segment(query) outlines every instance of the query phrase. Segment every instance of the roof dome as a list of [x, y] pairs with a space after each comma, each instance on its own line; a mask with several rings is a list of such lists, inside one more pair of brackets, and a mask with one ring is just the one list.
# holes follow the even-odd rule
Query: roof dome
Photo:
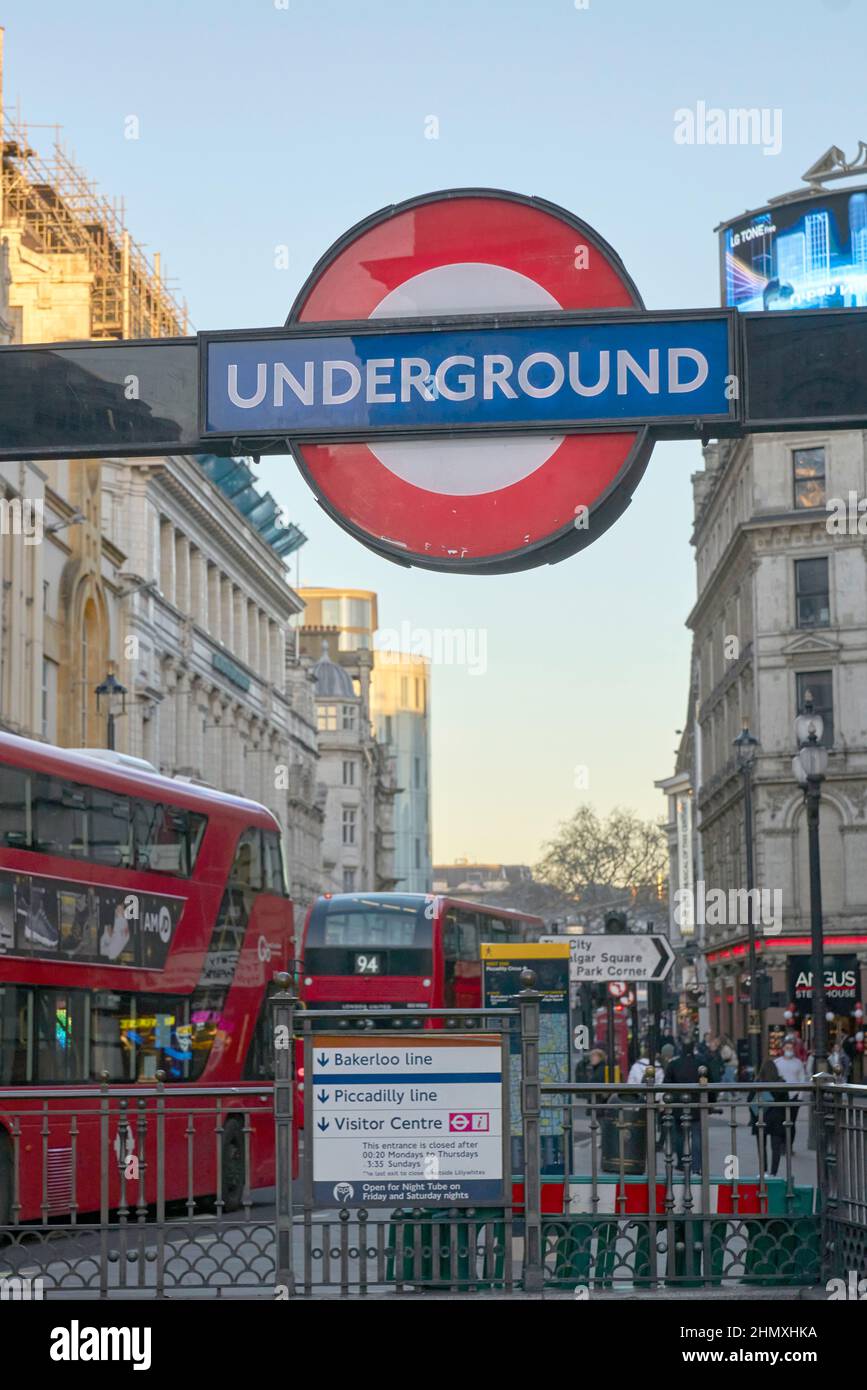
[[311, 668], [315, 683], [315, 693], [317, 698], [354, 698], [355, 692], [351, 678], [346, 670], [332, 661], [329, 656], [329, 645], [327, 640], [323, 639], [321, 659]]

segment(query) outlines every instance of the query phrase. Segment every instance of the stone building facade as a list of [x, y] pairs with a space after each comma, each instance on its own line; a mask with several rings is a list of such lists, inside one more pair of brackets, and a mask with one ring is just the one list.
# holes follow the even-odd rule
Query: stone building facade
[[339, 652], [339, 663], [331, 658], [332, 642], [336, 648], [338, 631], [302, 629], [302, 650], [310, 651], [313, 643], [319, 641], [321, 653], [312, 670], [315, 686], [320, 758], [319, 776], [326, 790], [322, 859], [324, 891], [339, 892], [370, 891], [392, 891], [397, 885], [395, 870], [394, 804], [398, 790], [392, 749], [376, 739], [371, 722], [370, 690], [373, 655], [368, 649]]
[[[864, 995], [867, 961], [867, 548], [857, 526], [835, 527], [836, 501], [867, 496], [867, 435], [858, 430], [822, 433], [753, 436], [706, 447], [703, 470], [694, 477], [697, 600], [687, 621], [693, 633], [696, 692], [694, 747], [682, 772], [693, 790], [704, 893], [745, 889], [744, 785], [732, 745], [745, 720], [760, 743], [753, 771], [755, 886], [768, 892], [766, 915], [757, 928], [760, 969], [770, 975], [771, 1007], [764, 1013], [765, 1046], [769, 1028], [780, 1025], [793, 992], [793, 969], [809, 953], [810, 903], [805, 805], [791, 765], [796, 749], [794, 721], [809, 691], [824, 720], [829, 763], [821, 804], [821, 861], [826, 952], [838, 966], [854, 967], [858, 1000]], [[728, 897], [724, 922], [709, 911], [703, 929], [710, 1028], [737, 1037], [746, 1037], [749, 990], [746, 960], [747, 927], [743, 899]], [[852, 997], [838, 1000], [831, 1034], [852, 1032]], [[798, 1007], [798, 1023], [809, 1034], [809, 998]]]
[[[285, 558], [305, 537], [281, 519], [272, 497], [261, 493], [248, 463], [202, 456], [123, 460], [51, 460], [38, 463], [0, 462], [0, 729], [72, 747], [106, 747], [107, 720], [95, 690], [112, 673], [126, 689], [126, 712], [116, 722], [116, 747], [147, 759], [167, 774], [188, 777], [260, 800], [274, 811], [284, 829], [291, 888], [300, 911], [320, 890], [323, 816], [313, 686], [308, 667], [287, 637], [290, 621], [304, 606], [287, 581]], [[0, 200], [0, 342], [39, 342], [175, 335], [185, 332], [185, 314], [165, 288], [158, 257], [148, 262], [116, 213], [57, 144], [51, 157], [43, 161], [27, 132], [6, 117]]]

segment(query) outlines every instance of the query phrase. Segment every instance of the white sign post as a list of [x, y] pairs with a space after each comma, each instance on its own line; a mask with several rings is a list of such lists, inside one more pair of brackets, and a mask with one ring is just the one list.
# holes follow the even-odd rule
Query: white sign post
[[317, 1206], [369, 1206], [493, 1204], [504, 1202], [505, 1142], [510, 1130], [504, 1120], [504, 1052], [500, 1034], [454, 1035], [432, 1030], [410, 1035], [320, 1035], [309, 1040], [305, 1071], [311, 1099], [307, 1132], [312, 1138], [313, 1160], [307, 1197]]
[[571, 937], [570, 979], [574, 981], [599, 982], [624, 981], [642, 983], [661, 981], [669, 974], [676, 956], [667, 938], [660, 935], [623, 935], [601, 934]]

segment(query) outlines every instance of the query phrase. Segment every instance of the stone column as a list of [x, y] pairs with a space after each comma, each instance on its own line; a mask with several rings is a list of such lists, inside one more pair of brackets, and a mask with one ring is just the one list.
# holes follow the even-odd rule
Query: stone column
[[216, 565], [211, 562], [207, 562], [208, 621], [207, 626], [208, 633], [215, 638], [219, 638], [221, 621], [221, 607], [220, 602], [221, 592], [219, 571]]
[[282, 690], [284, 684], [283, 677], [285, 654], [284, 647], [284, 634], [279, 624], [272, 621], [269, 625], [270, 649], [270, 681]]
[[165, 598], [171, 603], [175, 603], [175, 557], [174, 528], [171, 522], [164, 518], [160, 518], [160, 588]]
[[175, 532], [175, 604], [178, 609], [185, 614], [189, 614], [191, 610], [190, 577], [190, 544], [187, 538], [179, 532]]
[[220, 638], [228, 651], [234, 651], [233, 593], [232, 581], [224, 575], [221, 579], [221, 615]]
[[191, 603], [190, 612], [196, 624], [203, 629], [208, 630], [209, 589], [208, 582], [208, 567], [204, 556], [198, 548], [193, 548], [191, 558]]
[[242, 592], [233, 586], [235, 652], [240, 660], [246, 662], [247, 658], [248, 639], [247, 618], [247, 602]]

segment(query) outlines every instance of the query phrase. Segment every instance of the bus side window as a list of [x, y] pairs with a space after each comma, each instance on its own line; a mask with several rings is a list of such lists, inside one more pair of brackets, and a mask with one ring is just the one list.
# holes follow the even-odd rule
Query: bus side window
[[480, 954], [480, 936], [478, 914], [465, 912], [460, 912], [459, 917], [460, 941], [459, 958], [464, 961], [478, 961]]
[[207, 816], [198, 813], [187, 812], [188, 824], [188, 835], [189, 845], [188, 849], [189, 861], [189, 870], [191, 874], [194, 869], [207, 825]]
[[459, 955], [459, 936], [457, 920], [457, 916], [454, 910], [449, 910], [445, 917], [442, 928], [443, 954], [446, 961], [455, 961]]
[[187, 848], [188, 832], [188, 814], [181, 809], [147, 801], [139, 801], [134, 804], [134, 835], [136, 868], [185, 877], [189, 873]]
[[444, 917], [442, 925], [442, 939], [444, 963], [444, 995], [443, 1002], [445, 1007], [453, 1007], [455, 1003], [455, 985], [456, 963], [459, 957], [459, 932], [457, 914], [454, 909], [449, 909]]
[[11, 848], [28, 848], [31, 843], [30, 791], [30, 775], [20, 769], [0, 764], [0, 842]]
[[41, 852], [67, 857], [84, 857], [85, 842], [86, 789], [45, 774], [36, 774], [32, 804], [33, 826], [32, 847]]
[[283, 896], [288, 896], [285, 881], [280, 835], [273, 831], [263, 831], [264, 864], [264, 882], [266, 891]]
[[30, 1041], [32, 1031], [33, 991], [27, 987], [13, 984], [0, 985], [0, 1084], [5, 1086], [33, 1082], [33, 1051]]
[[481, 923], [481, 939], [496, 944], [503, 944], [508, 938], [506, 924], [502, 921], [482, 914]]
[[263, 1000], [245, 1061], [244, 1072], [244, 1080], [273, 1080], [275, 1075], [274, 1038], [274, 1029], [272, 1013], [271, 994], [271, 990]]
[[261, 833], [257, 827], [250, 827], [242, 832], [238, 841], [230, 874], [230, 882], [254, 891], [260, 891], [263, 887]]
[[130, 803], [127, 798], [96, 788], [90, 788], [88, 801], [86, 842], [84, 850], [85, 857], [94, 862], [128, 868], [132, 864]]

